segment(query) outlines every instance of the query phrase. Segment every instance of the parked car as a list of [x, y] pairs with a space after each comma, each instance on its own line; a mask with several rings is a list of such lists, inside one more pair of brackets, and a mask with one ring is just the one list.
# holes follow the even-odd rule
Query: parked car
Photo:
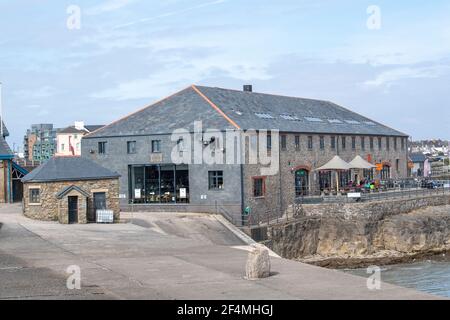
[[426, 180], [422, 181], [422, 188], [431, 189], [437, 189], [439, 186], [437, 182], [430, 180]]

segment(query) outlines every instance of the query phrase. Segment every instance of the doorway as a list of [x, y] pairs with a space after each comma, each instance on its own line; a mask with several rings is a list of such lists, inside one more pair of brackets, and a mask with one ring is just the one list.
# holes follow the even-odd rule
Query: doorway
[[78, 197], [76, 196], [69, 196], [68, 199], [68, 219], [69, 224], [73, 224], [78, 223]]
[[104, 192], [100, 193], [94, 193], [94, 210], [95, 212], [98, 210], [103, 210], [107, 209], [106, 204], [106, 193]]
[[302, 196], [307, 196], [309, 192], [309, 172], [305, 169], [301, 169], [296, 171], [295, 176], [295, 189], [296, 195], [297, 197]]

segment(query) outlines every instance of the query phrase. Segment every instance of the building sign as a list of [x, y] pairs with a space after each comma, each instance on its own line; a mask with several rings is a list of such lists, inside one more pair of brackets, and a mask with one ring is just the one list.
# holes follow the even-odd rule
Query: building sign
[[348, 198], [361, 198], [361, 193], [348, 193]]
[[155, 153], [150, 155], [150, 162], [155, 164], [156, 163], [162, 163], [163, 161], [163, 157], [162, 153]]
[[114, 221], [114, 215], [112, 210], [96, 210], [96, 217], [97, 223], [113, 223]]
[[135, 189], [135, 199], [141, 199], [141, 189]]
[[186, 199], [187, 197], [187, 189], [185, 188], [180, 188], [180, 198], [182, 199]]

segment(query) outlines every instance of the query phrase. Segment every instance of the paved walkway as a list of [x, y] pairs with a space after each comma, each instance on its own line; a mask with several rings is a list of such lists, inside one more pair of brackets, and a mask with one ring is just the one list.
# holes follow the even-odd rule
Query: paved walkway
[[[436, 297], [386, 284], [378, 291], [367, 290], [366, 278], [360, 278], [337, 271], [324, 269], [278, 258], [272, 258], [272, 269], [274, 274], [271, 278], [255, 281], [248, 281], [243, 278], [247, 252], [236, 247], [235, 237], [221, 236], [222, 245], [203, 239], [195, 239], [191, 236], [175, 235], [154, 227], [144, 218], [141, 226], [134, 224], [96, 225], [61, 225], [57, 223], [32, 221], [20, 215], [20, 206], [1, 205], [0, 210], [0, 221], [3, 225], [0, 232], [0, 299], [24, 298], [99, 299], [300, 299], [431, 299]], [[71, 265], [81, 266], [82, 291], [65, 290], [66, 276], [65, 270]], [[33, 276], [27, 276], [19, 270], [25, 270]], [[230, 238], [233, 242], [231, 246], [226, 245]]]

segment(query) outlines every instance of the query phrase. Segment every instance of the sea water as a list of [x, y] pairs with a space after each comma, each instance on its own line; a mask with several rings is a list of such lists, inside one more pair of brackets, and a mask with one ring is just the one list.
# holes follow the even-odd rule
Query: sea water
[[[415, 263], [387, 266], [381, 266], [381, 281], [403, 287], [410, 288], [420, 291], [432, 294], [446, 297], [450, 297], [450, 261], [436, 261], [430, 260], [428, 261]], [[368, 277], [371, 275], [367, 273], [367, 269], [357, 269], [353, 270], [344, 270], [345, 272], [364, 277]]]

